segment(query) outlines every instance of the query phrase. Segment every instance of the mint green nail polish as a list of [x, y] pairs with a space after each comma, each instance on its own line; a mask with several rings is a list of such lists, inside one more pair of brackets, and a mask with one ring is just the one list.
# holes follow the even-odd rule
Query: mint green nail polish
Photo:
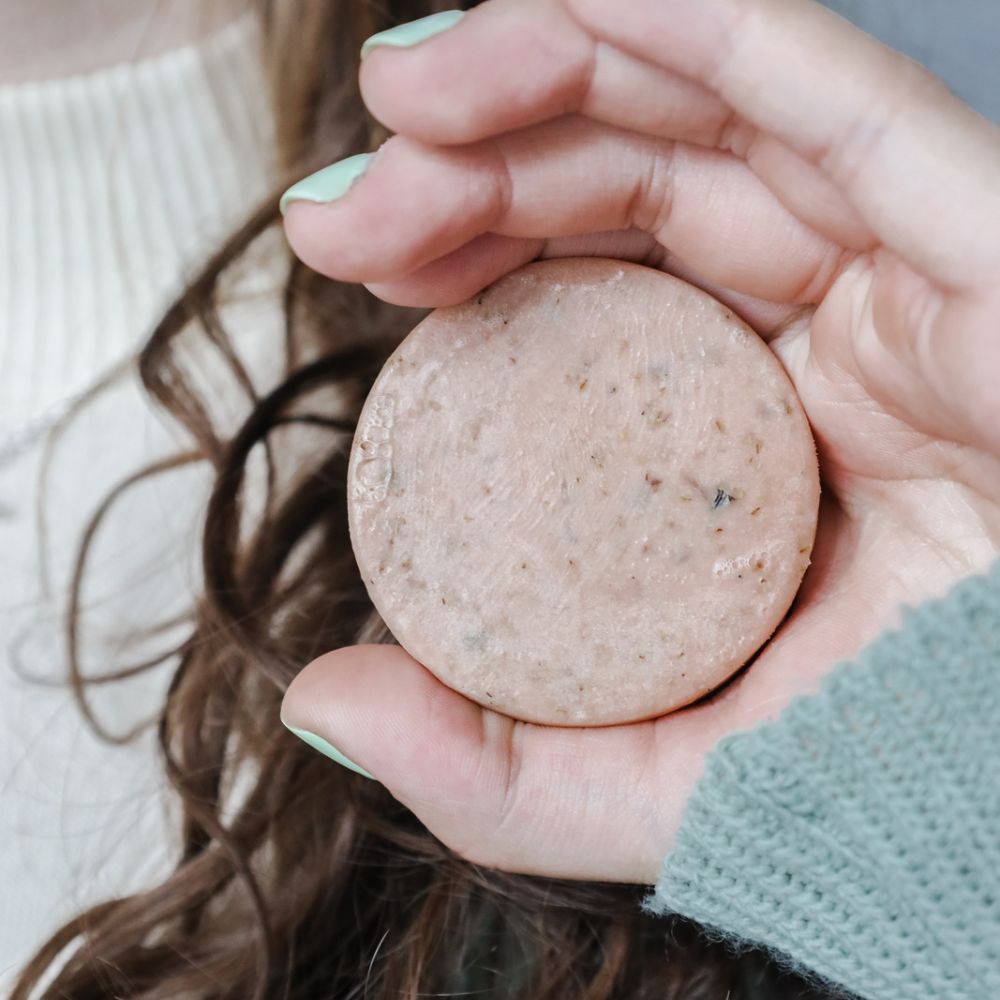
[[428, 39], [452, 27], [460, 21], [466, 12], [462, 10], [447, 10], [399, 25], [371, 36], [363, 44], [361, 51], [361, 60], [365, 58], [373, 48], [384, 45], [399, 47], [410, 47]]
[[353, 762], [324, 739], [306, 730], [301, 729], [282, 723], [293, 733], [317, 751], [340, 764], [368, 778], [375, 780], [374, 776]]
[[343, 195], [365, 172], [374, 154], [364, 153], [345, 158], [295, 183], [282, 195], [279, 206], [281, 213], [285, 213], [289, 204], [295, 201], [308, 201], [318, 203], [332, 202]]

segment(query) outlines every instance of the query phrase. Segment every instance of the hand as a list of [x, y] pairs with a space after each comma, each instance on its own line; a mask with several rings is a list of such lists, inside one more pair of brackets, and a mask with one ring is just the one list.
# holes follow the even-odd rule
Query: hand
[[286, 217], [288, 238], [305, 263], [334, 278], [362, 282], [390, 302], [431, 307], [459, 302], [513, 268], [539, 257], [600, 254], [656, 265], [705, 288], [746, 318], [771, 345], [793, 380], [818, 440], [825, 493], [813, 561], [792, 614], [750, 668], [708, 699], [653, 721], [598, 729], [567, 729], [521, 723], [480, 707], [443, 685], [399, 647], [364, 646], [334, 651], [306, 668], [287, 691], [282, 717], [323, 736], [375, 775], [443, 841], [469, 860], [506, 870], [570, 878], [653, 883], [707, 755], [720, 737], [775, 717], [795, 696], [816, 691], [823, 675], [895, 621], [901, 603], [918, 603], [993, 561], [1000, 540], [1000, 134], [924, 71], [808, 0], [632, 0], [490, 0], [446, 32], [411, 49], [375, 48], [362, 66], [362, 91], [372, 112], [398, 134], [382, 148], [365, 176], [343, 198], [328, 205], [292, 204]]

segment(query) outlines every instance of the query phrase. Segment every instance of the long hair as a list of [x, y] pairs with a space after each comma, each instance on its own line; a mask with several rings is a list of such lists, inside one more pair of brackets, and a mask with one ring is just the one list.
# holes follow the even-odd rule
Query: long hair
[[[252, 386], [220, 308], [228, 280], [245, 266], [258, 242], [278, 228], [277, 196], [287, 183], [344, 156], [372, 149], [385, 137], [363, 109], [357, 85], [358, 49], [368, 34], [449, 6], [446, 0], [257, 0], [274, 103], [282, 183], [219, 248], [161, 320], [136, 361], [146, 393], [191, 439], [185, 452], [128, 477], [95, 513], [80, 546], [67, 623], [69, 682], [83, 712], [100, 732], [87, 690], [167, 664], [173, 675], [157, 721], [162, 768], [180, 807], [174, 868], [160, 884], [92, 906], [55, 931], [21, 972], [11, 999], [264, 1000], [401, 1000], [450, 995], [525, 1000], [817, 1000], [830, 994], [784, 970], [763, 951], [735, 952], [682, 918], [653, 918], [639, 910], [646, 887], [588, 883], [506, 873], [470, 863], [441, 843], [381, 786], [324, 759], [278, 725], [281, 696], [298, 668], [325, 650], [357, 642], [394, 641], [369, 601], [349, 544], [345, 493], [347, 456], [361, 404], [384, 360], [423, 313], [383, 304], [361, 287], [322, 280], [284, 253], [282, 377], [264, 393]], [[201, 538], [203, 589], [185, 620], [185, 639], [158, 657], [85, 677], [80, 665], [81, 586], [91, 540], [123, 491], [193, 461], [208, 465], [213, 484]], [[212, 355], [246, 388], [246, 410], [236, 431], [220, 429], [180, 358], [179, 344], [189, 339], [213, 345]], [[251, 463], [267, 472], [250, 478]]]

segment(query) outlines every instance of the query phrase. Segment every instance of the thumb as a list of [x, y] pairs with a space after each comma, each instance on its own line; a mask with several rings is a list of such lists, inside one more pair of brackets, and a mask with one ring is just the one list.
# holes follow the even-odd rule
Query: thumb
[[362, 645], [335, 650], [312, 662], [296, 676], [286, 692], [281, 709], [281, 723], [315, 749], [343, 765], [380, 782], [446, 844], [468, 859], [487, 841], [486, 832], [497, 828], [504, 810], [511, 773], [513, 719], [481, 707], [445, 685], [401, 648], [394, 645]]
[[412, 811], [437, 838], [466, 860], [507, 871], [556, 877], [642, 883], [654, 881], [665, 843], [657, 796], [641, 780], [650, 776], [651, 723], [589, 729], [549, 727], [520, 721], [474, 703], [446, 685], [397, 645], [363, 645], [339, 649], [312, 662], [291, 682], [281, 706], [282, 723], [320, 752], [381, 782], [394, 797]]

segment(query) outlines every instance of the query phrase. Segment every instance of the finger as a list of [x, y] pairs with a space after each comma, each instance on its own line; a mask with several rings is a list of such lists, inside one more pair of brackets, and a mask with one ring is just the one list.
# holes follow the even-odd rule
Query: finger
[[[811, 227], [844, 246], [866, 250], [873, 242], [872, 234], [831, 181], [778, 140], [762, 135], [706, 87], [598, 41], [594, 43], [583, 99], [575, 100], [572, 85], [550, 90], [551, 65], [521, 63], [528, 76], [521, 84], [531, 100], [498, 100], [491, 84], [494, 63], [465, 65], [465, 48], [455, 52], [451, 63], [429, 58], [422, 47], [411, 52], [396, 50], [368, 61], [362, 67], [362, 87], [370, 107], [397, 132], [430, 143], [470, 142], [557, 116], [570, 105], [588, 118], [647, 135], [717, 147], [745, 158], [781, 201]], [[579, 31], [564, 17], [550, 26], [562, 42]], [[428, 94], [454, 92], [458, 80], [466, 80], [458, 95], [445, 100], [428, 101]], [[510, 31], [522, 32], [522, 20], [505, 18], [504, 23]], [[559, 73], [572, 77], [572, 59], [559, 66]], [[544, 6], [538, 7], [538, 16], [546, 18]]]
[[1000, 258], [1000, 244], [995, 227], [983, 227], [978, 220], [1000, 217], [1000, 191], [994, 180], [1000, 172], [1000, 131], [966, 105], [928, 72], [812, 0], [713, 0], [695, 5], [678, 0], [628, 6], [613, 16], [601, 0], [567, 0], [579, 20], [590, 31], [641, 58], [655, 59], [709, 87], [738, 115], [785, 142], [828, 175], [883, 242], [924, 273], [954, 288], [969, 288], [995, 281]]
[[281, 711], [283, 723], [321, 737], [380, 781], [392, 795], [414, 812], [438, 838], [466, 859], [505, 870], [559, 877], [642, 883], [655, 881], [664, 841], [658, 810], [662, 797], [641, 783], [652, 771], [648, 760], [654, 749], [651, 723], [596, 729], [562, 729], [522, 723], [473, 703], [439, 681], [399, 646], [366, 646], [344, 648], [314, 661], [297, 676], [286, 692]]
[[828, 176], [781, 141], [766, 133], [760, 131], [733, 138], [730, 144], [737, 155], [743, 157], [749, 166], [790, 212], [816, 231], [839, 245], [858, 251], [873, 251], [879, 243], [870, 227]]
[[[412, 135], [458, 143], [570, 111], [625, 103], [593, 93], [622, 75], [599, 75], [598, 46], [602, 44], [667, 71], [682, 74], [721, 100], [731, 116], [722, 120], [718, 138], [723, 145], [740, 125], [776, 136], [810, 164], [821, 169], [881, 241], [926, 275], [955, 288], [979, 287], [994, 281], [1000, 262], [1000, 234], [980, 220], [1000, 217], [1000, 130], [976, 114], [927, 72], [810, 0], [672, 0], [616, 5], [600, 0], [543, 0], [531, 5], [495, 2], [474, 10], [453, 29], [411, 50], [375, 51], [361, 74], [365, 97], [376, 114]], [[718, 112], [708, 112], [712, 125], [719, 126]], [[653, 103], [656, 94], [646, 93], [641, 102]]]
[[284, 220], [292, 248], [311, 267], [338, 280], [383, 283], [399, 279], [461, 247], [484, 233], [531, 239], [578, 235], [600, 230], [638, 228], [645, 231], [709, 280], [737, 292], [777, 302], [810, 302], [822, 296], [841, 263], [844, 250], [814, 232], [784, 208], [742, 160], [716, 151], [653, 139], [572, 115], [468, 147], [430, 147], [399, 136], [387, 142], [366, 174], [344, 197], [328, 205], [292, 204]]
[[698, 286], [729, 307], [766, 339], [786, 323], [789, 317], [800, 310], [799, 306], [775, 303], [739, 293], [707, 281], [676, 255], [670, 255], [651, 235], [632, 229], [545, 240], [517, 239], [487, 233], [474, 239], [459, 249], [399, 279], [384, 283], [371, 283], [366, 287], [380, 298], [399, 306], [438, 307], [462, 303], [508, 272], [532, 260], [584, 256], [626, 260], [662, 270]]
[[804, 314], [802, 310], [813, 308], [799, 304], [773, 302], [750, 295], [736, 292], [731, 289], [708, 280], [678, 256], [664, 252], [663, 256], [656, 265], [662, 270], [702, 289], [732, 310], [747, 323], [764, 339], [770, 343], [773, 337], [784, 329], [790, 318]]
[[460, 248], [404, 276], [384, 283], [374, 282], [367, 284], [368, 289], [386, 301], [397, 305], [421, 307], [441, 307], [463, 302], [510, 271], [532, 260], [584, 256], [624, 260], [658, 267], [666, 253], [652, 236], [635, 229], [628, 229], [547, 240], [509, 237], [487, 233], [475, 238]]
[[455, 305], [463, 302], [510, 271], [539, 257], [544, 246], [545, 240], [517, 238], [484, 233], [458, 248], [412, 271], [385, 281], [366, 282], [366, 287], [379, 298], [396, 305], [428, 308]]
[[589, 87], [579, 112], [591, 119], [649, 135], [716, 147], [743, 157], [787, 208], [813, 228], [841, 245], [863, 250], [872, 246], [873, 233], [830, 179], [782, 142], [756, 128], [706, 88], [677, 74], [636, 58], [600, 41], [596, 43]]
[[[574, 111], [649, 135], [713, 144], [732, 123], [732, 110], [707, 88], [653, 62], [645, 62], [590, 37], [557, 5], [541, 2], [527, 11], [523, 5], [489, 4], [465, 17], [461, 41], [443, 36], [430, 44], [411, 49], [375, 49], [360, 67], [360, 86], [366, 105], [390, 130], [436, 144], [464, 144]], [[497, 59], [482, 60], [483, 44], [498, 54], [519, 51], [516, 75]], [[435, 102], [432, 96], [452, 90], [452, 100]], [[492, 85], [500, 85], [503, 99], [498, 101]]]

